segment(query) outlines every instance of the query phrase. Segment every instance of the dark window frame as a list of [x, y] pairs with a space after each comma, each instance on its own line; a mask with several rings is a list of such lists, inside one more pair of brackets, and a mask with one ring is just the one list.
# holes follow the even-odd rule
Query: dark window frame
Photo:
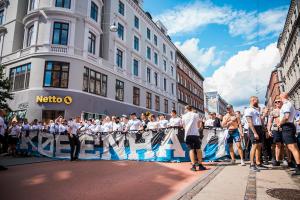
[[[139, 76], [139, 61], [137, 59], [133, 59], [133, 75], [135, 76]], [[137, 74], [135, 73], [137, 72]], [[136, 70], [137, 68], [137, 71]]]
[[155, 95], [155, 109], [156, 111], [160, 111], [160, 97], [157, 95]]
[[167, 113], [169, 112], [168, 105], [168, 100], [166, 99], [164, 99], [164, 112]]
[[[86, 92], [97, 95], [105, 97], [107, 97], [107, 75], [104, 74], [91, 69], [87, 67], [84, 67], [85, 71], [83, 75], [83, 91]], [[91, 72], [95, 73], [95, 75], [94, 92], [91, 92], [90, 88], [91, 80]], [[100, 93], [97, 93], [97, 82], [99, 82], [100, 86]], [[85, 77], [87, 82], [86, 84], [86, 88], [84, 88], [85, 80], [84, 81]], [[100, 79], [96, 78], [98, 77], [99, 74]], [[104, 86], [105, 84], [105, 88]]]
[[140, 106], [140, 88], [134, 87], [133, 88], [133, 105]]
[[137, 29], [139, 29], [139, 18], [136, 16], [134, 16], [134, 27]]
[[59, 0], [56, 0], [55, 3], [55, 7], [65, 8], [70, 9], [71, 7], [71, 0], [61, 0], [61, 1], [61, 5], [58, 5], [59, 2], [60, 4], [60, 2], [57, 1]]
[[125, 16], [125, 4], [123, 2], [119, 0], [118, 12], [122, 15]]
[[92, 19], [97, 22], [98, 22], [98, 17], [99, 9], [97, 4], [93, 1], [91, 1], [90, 17]]
[[[125, 86], [124, 82], [117, 79], [116, 78], [116, 83], [115, 87], [116, 91], [115, 90], [116, 94], [115, 99], [119, 101], [124, 101], [124, 95], [125, 97], [124, 89], [125, 91]], [[117, 95], [119, 94], [122, 96]]]
[[118, 28], [117, 32], [118, 36], [121, 40], [124, 40], [125, 36], [125, 27], [123, 26], [124, 25], [118, 22]]
[[93, 32], [89, 31], [88, 42], [88, 52], [94, 55], [95, 55], [96, 51], [96, 36]]
[[140, 44], [139, 46], [140, 41], [139, 43], [139, 37], [135, 36], [134, 37], [134, 49], [137, 51], [139, 51], [140, 47], [139, 49]]
[[[68, 39], [69, 41], [69, 23], [55, 21], [53, 24], [52, 37], [52, 44], [57, 45], [61, 45], [67, 46], [69, 42]], [[59, 30], [59, 39], [58, 43], [55, 43], [54, 40], [54, 36], [55, 30]], [[62, 33], [62, 32], [67, 30], [66, 40], [66, 44], [63, 43], [62, 45]], [[61, 27], [59, 28], [55, 28], [56, 23], [57, 24], [60, 24]], [[62, 29], [63, 25], [67, 25], [68, 28], [67, 29], [63, 28]]]
[[[30, 47], [32, 44], [31, 45], [32, 41], [32, 37], [34, 32], [34, 25], [31, 25], [27, 30], [26, 43], [26, 47]], [[30, 37], [30, 41], [29, 39]]]
[[[29, 87], [30, 76], [31, 70], [31, 63], [27, 63], [25, 64], [11, 68], [10, 67], [9, 76], [10, 88], [9, 90], [13, 92], [15, 91], [19, 91], [28, 89]], [[26, 67], [25, 71], [23, 72], [24, 74], [23, 88], [19, 88], [15, 89], [16, 85], [16, 81], [17, 69], [21, 69], [21, 73], [23, 67]], [[12, 77], [12, 73], [13, 71], [13, 75]]]
[[[68, 88], [69, 84], [70, 67], [70, 63], [57, 61], [46, 61], [45, 64], [44, 72], [43, 85], [44, 88]], [[60, 76], [59, 83], [60, 86], [52, 86], [53, 84], [53, 77], [51, 77], [51, 78], [51, 82], [50, 86], [45, 86], [46, 75], [47, 74], [45, 73], [49, 71], [51, 71], [51, 76], [52, 76], [53, 71], [56, 72], [60, 72]], [[60, 64], [60, 70], [52, 70], [54, 69], [50, 70], [47, 70], [47, 66], [49, 62], [52, 62], [54, 67], [55, 64]], [[66, 87], [61, 87], [62, 79], [62, 78], [61, 74], [65, 72], [67, 72], [68, 76], [67, 77], [67, 83]], [[67, 71], [63, 71], [62, 68], [63, 65], [67, 65], [68, 66], [68, 70]]]
[[148, 109], [152, 109], [152, 94], [150, 92], [146, 92], [146, 108]]
[[123, 69], [123, 56], [124, 52], [118, 48], [117, 47], [116, 58], [116, 63], [117, 67], [118, 67], [122, 69]]

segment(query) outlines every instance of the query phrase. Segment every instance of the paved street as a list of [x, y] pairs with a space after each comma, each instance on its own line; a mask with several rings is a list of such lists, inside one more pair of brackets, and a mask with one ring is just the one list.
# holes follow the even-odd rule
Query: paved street
[[61, 161], [53, 161], [43, 158], [6, 158], [0, 157], [0, 163], [10, 167], [8, 171], [1, 171], [0, 187], [1, 189], [1, 196], [7, 199], [86, 199], [92, 199], [99, 198], [107, 200], [114, 199], [145, 199], [179, 199], [184, 200], [188, 199], [197, 200], [206, 199], [217, 200], [221, 199], [225, 200], [254, 199], [262, 200], [267, 199], [276, 199], [266, 193], [271, 189], [276, 189], [281, 188], [284, 199], [299, 199], [300, 191], [300, 178], [291, 178], [289, 170], [282, 168], [263, 170], [258, 173], [254, 173], [253, 180], [248, 166], [244, 167], [237, 165], [232, 166], [219, 164], [214, 166], [208, 166], [209, 170], [195, 173], [189, 170], [189, 163], [163, 163], [147, 162], [125, 161], [81, 161], [77, 162]]
[[81, 161], [77, 162], [63, 161], [55, 161], [51, 162], [47, 162], [31, 164], [19, 165], [11, 167], [6, 171], [1, 171], [0, 187], [2, 191], [0, 196], [6, 199], [74, 199], [155, 199], [171, 199], [209, 171], [195, 173], [187, 169], [190, 167], [189, 163], [164, 163], [125, 161]]

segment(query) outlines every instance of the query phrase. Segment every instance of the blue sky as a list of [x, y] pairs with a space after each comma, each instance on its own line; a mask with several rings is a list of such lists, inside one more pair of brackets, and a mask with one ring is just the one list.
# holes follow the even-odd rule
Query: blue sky
[[[269, 73], [280, 60], [280, 56], [276, 47], [276, 43], [284, 24], [290, 0], [144, 0], [144, 10], [150, 12], [155, 20], [160, 19], [167, 27], [172, 40], [206, 78], [206, 90], [217, 90], [227, 99], [237, 106], [242, 106], [247, 103], [248, 99], [239, 97], [243, 94], [232, 95], [235, 91], [235, 87], [243, 85], [242, 81], [251, 82], [251, 88], [247, 86], [241, 91], [249, 91], [249, 95], [255, 95], [256, 92], [263, 102], [268, 81]], [[229, 84], [225, 89], [222, 81], [240, 82], [235, 84]], [[224, 79], [225, 73], [229, 78]], [[231, 71], [238, 71], [232, 75]], [[246, 76], [251, 72], [252, 76]], [[245, 75], [245, 79], [239, 79]]]

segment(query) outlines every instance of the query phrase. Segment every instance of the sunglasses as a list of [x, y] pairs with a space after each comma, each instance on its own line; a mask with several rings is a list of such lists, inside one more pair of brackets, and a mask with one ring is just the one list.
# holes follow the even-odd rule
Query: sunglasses
[[281, 103], [281, 101], [275, 101], [276, 105], [278, 103]]

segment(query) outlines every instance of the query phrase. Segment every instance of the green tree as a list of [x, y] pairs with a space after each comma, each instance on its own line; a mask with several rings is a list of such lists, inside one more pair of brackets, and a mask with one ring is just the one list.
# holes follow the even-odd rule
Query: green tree
[[7, 103], [8, 100], [12, 100], [13, 98], [13, 94], [9, 92], [10, 88], [10, 83], [8, 77], [5, 77], [4, 70], [4, 68], [1, 64], [0, 66], [0, 109], [4, 109], [8, 111], [11, 111]]

